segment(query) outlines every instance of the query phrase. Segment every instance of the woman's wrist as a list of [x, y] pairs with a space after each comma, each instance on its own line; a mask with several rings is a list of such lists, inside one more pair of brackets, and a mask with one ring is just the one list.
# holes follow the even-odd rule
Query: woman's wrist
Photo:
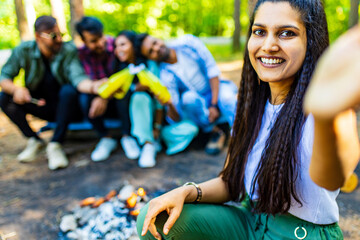
[[182, 193], [184, 197], [184, 202], [189, 203], [193, 202], [195, 201], [197, 196], [197, 192], [195, 188], [192, 186], [183, 186], [179, 188], [182, 190]]
[[201, 201], [202, 197], [202, 191], [198, 184], [197, 184], [193, 182], [188, 182], [183, 185], [183, 186], [185, 189], [185, 202], [197, 203]]

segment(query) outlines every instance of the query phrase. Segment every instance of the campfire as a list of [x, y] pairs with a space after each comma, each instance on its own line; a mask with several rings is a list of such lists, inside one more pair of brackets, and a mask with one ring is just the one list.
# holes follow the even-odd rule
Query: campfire
[[146, 192], [143, 188], [136, 189], [131, 185], [127, 184], [118, 192], [115, 190], [110, 191], [105, 197], [90, 197], [83, 199], [75, 209], [69, 214], [62, 217], [60, 225], [59, 240], [91, 240], [95, 239], [114, 240], [137, 240], [136, 222], [136, 218], [140, 212], [140, 209], [150, 200]]

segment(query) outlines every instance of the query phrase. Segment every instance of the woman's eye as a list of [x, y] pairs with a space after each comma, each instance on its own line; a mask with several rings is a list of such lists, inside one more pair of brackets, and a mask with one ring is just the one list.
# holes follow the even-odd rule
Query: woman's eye
[[259, 36], [261, 36], [265, 34], [265, 31], [264, 31], [260, 29], [255, 29], [257, 30], [253, 30], [253, 34]]
[[283, 37], [292, 37], [297, 35], [292, 31], [284, 31], [280, 33], [280, 36]]

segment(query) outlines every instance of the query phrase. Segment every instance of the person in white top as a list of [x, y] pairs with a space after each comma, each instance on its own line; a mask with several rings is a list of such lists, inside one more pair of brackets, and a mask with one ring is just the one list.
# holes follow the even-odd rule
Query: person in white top
[[[317, 61], [329, 44], [326, 18], [321, 0], [258, 0], [250, 24], [247, 46], [244, 55], [244, 63], [238, 98], [238, 102], [227, 159], [219, 177], [200, 184], [188, 183], [152, 200], [140, 213], [137, 226], [140, 239], [186, 239], [343, 239], [342, 232], [337, 223], [339, 218], [338, 207], [335, 200], [339, 191], [329, 191], [317, 185], [311, 180], [309, 172], [314, 134], [314, 119], [303, 112], [303, 99]], [[242, 202], [239, 206], [220, 204], [230, 201]], [[183, 204], [193, 202], [202, 204]]]

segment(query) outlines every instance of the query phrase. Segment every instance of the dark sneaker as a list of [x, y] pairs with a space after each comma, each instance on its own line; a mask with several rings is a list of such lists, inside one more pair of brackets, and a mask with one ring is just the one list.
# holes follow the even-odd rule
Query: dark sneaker
[[205, 152], [208, 154], [213, 155], [219, 154], [224, 147], [225, 145], [226, 138], [226, 134], [221, 130], [217, 131], [215, 131], [211, 133], [211, 135], [210, 139], [205, 148]]

